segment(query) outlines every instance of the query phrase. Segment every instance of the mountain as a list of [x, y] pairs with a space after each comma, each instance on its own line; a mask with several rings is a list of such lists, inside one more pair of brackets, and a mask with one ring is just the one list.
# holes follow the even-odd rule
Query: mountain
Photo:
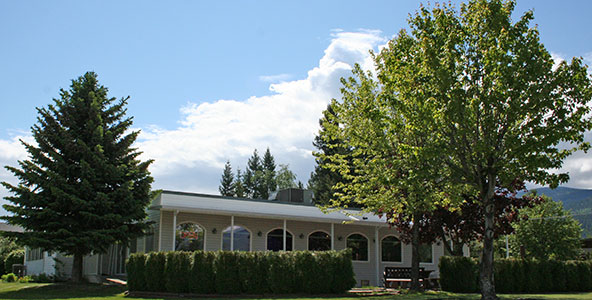
[[573, 216], [582, 224], [582, 233], [583, 237], [592, 237], [592, 190], [561, 187], [555, 189], [545, 188], [537, 188], [536, 190], [538, 194], [543, 194], [550, 197], [555, 201], [562, 202], [564, 209], [571, 211]]

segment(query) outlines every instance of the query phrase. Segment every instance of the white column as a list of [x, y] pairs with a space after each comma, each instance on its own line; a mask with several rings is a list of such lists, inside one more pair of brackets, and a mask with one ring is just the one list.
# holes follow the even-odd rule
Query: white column
[[231, 223], [230, 240], [230, 250], [233, 251], [234, 249], [234, 216], [231, 216]]
[[286, 251], [286, 240], [287, 230], [286, 226], [287, 227], [286, 221], [284, 218], [283, 223], [283, 250]]
[[334, 223], [331, 223], [331, 234], [330, 232], [331, 238], [331, 250], [335, 250], [335, 246], [334, 231]]
[[159, 216], [160, 220], [159, 225], [159, 229], [158, 246], [158, 251], [162, 251], [162, 230], [163, 216], [163, 212], [161, 209]]
[[374, 235], [375, 245], [375, 268], [376, 278], [375, 276], [376, 282], [376, 286], [380, 286], [380, 259], [379, 255], [380, 255], [379, 247], [380, 243], [379, 238], [379, 227], [375, 227]]
[[176, 247], [175, 248], [176, 240], [176, 235], [177, 217], [178, 211], [174, 211], [173, 216], [173, 233], [172, 246], [172, 250], [174, 251]]

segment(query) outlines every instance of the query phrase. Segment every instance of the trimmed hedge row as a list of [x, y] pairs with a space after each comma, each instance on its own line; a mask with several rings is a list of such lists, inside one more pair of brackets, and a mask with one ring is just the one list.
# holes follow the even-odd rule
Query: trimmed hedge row
[[143, 291], [206, 294], [277, 294], [300, 293], [319, 294], [342, 293], [352, 288], [355, 282], [350, 250], [317, 252], [305, 251], [279, 252], [248, 252], [228, 251], [206, 252], [202, 251], [190, 252], [153, 252], [148, 254], [140, 253], [131, 254], [127, 262], [128, 287], [130, 291]]
[[[536, 293], [559, 292], [583, 292], [592, 291], [592, 261], [562, 261], [550, 260], [546, 261], [515, 259], [496, 259], [494, 266], [494, 275], [496, 292], [503, 293]], [[443, 291], [473, 293], [479, 291], [479, 263], [477, 259], [466, 257], [459, 257], [445, 256], [440, 258], [440, 283]]]

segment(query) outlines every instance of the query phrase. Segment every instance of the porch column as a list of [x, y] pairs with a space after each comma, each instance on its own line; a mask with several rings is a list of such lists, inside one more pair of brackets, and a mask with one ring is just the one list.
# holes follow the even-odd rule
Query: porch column
[[379, 227], [377, 226], [374, 231], [375, 249], [375, 271], [376, 286], [380, 286], [380, 256], [379, 258], [380, 253], [379, 248], [380, 244], [379, 237]]
[[234, 216], [231, 216], [231, 223], [230, 240], [230, 250], [233, 251], [234, 249]]
[[158, 246], [158, 251], [162, 251], [162, 235], [163, 227], [162, 229], [163, 217], [163, 211], [161, 210], [159, 214], [160, 221], [158, 225], [159, 225], [159, 229]]
[[287, 225], [285, 218], [283, 221], [283, 250], [286, 251], [286, 243], [287, 227], [286, 229]]
[[177, 220], [177, 216], [179, 212], [178, 210], [173, 212], [173, 233], [172, 246], [172, 250], [174, 251], [176, 247], [175, 248], [176, 240], [176, 232]]
[[334, 223], [331, 223], [331, 234], [330, 232], [331, 238], [331, 250], [335, 250], [334, 233]]

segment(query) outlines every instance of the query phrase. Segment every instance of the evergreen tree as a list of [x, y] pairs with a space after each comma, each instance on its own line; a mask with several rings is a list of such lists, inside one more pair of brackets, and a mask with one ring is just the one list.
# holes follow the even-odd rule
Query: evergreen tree
[[252, 156], [248, 160], [244, 178], [245, 190], [245, 195], [251, 198], [258, 199], [262, 198], [262, 194], [264, 178], [263, 173], [263, 167], [260, 158], [256, 149], [255, 149]]
[[138, 161], [139, 151], [132, 146], [140, 131], [129, 132], [133, 119], [126, 116], [126, 104], [129, 97], [119, 100], [107, 97], [108, 89], [98, 84], [96, 73], [89, 72], [72, 82], [69, 90], [61, 90], [61, 99], [54, 99], [54, 103], [45, 108], [38, 109], [38, 123], [31, 128], [36, 144], [23, 143], [29, 155], [27, 160], [19, 161], [20, 168], [6, 166], [21, 182], [16, 186], [5, 182], [1, 183], [13, 194], [5, 198], [12, 203], [3, 205], [10, 215], [1, 218], [11, 224], [23, 227], [25, 232], [5, 232], [4, 235], [15, 237], [17, 243], [49, 251], [57, 251], [73, 256], [72, 278], [76, 283], [82, 279], [82, 258], [92, 252], [103, 253], [114, 243], [127, 244], [134, 238], [143, 234], [148, 227], [145, 210], [151, 199], [151, 184], [153, 180], [147, 168], [152, 161]]
[[235, 194], [233, 184], [234, 186], [234, 174], [233, 176], [231, 165], [229, 161], [227, 161], [224, 169], [220, 183], [219, 190], [221, 195], [224, 196], [234, 196]]
[[262, 189], [262, 199], [268, 199], [270, 194], [277, 189], [276, 174], [275, 168], [276, 168], [274, 157], [271, 154], [268, 147], [263, 158], [264, 186]]
[[347, 156], [352, 152], [343, 142], [340, 138], [330, 135], [327, 130], [327, 126], [331, 124], [335, 125], [336, 120], [334, 111], [330, 103], [323, 113], [323, 117], [319, 121], [321, 128], [318, 135], [314, 139], [313, 144], [318, 150], [313, 153], [317, 164], [308, 182], [308, 189], [313, 190], [314, 199], [315, 203], [323, 205], [328, 205], [333, 196], [337, 191], [336, 186], [339, 183], [345, 183], [349, 182], [338, 170], [330, 168], [328, 161], [323, 157], [331, 156], [337, 154]]
[[245, 188], [243, 177], [245, 177], [241, 174], [241, 170], [237, 168], [237, 173], [233, 183], [234, 195], [236, 197], [246, 197], [246, 193]]

